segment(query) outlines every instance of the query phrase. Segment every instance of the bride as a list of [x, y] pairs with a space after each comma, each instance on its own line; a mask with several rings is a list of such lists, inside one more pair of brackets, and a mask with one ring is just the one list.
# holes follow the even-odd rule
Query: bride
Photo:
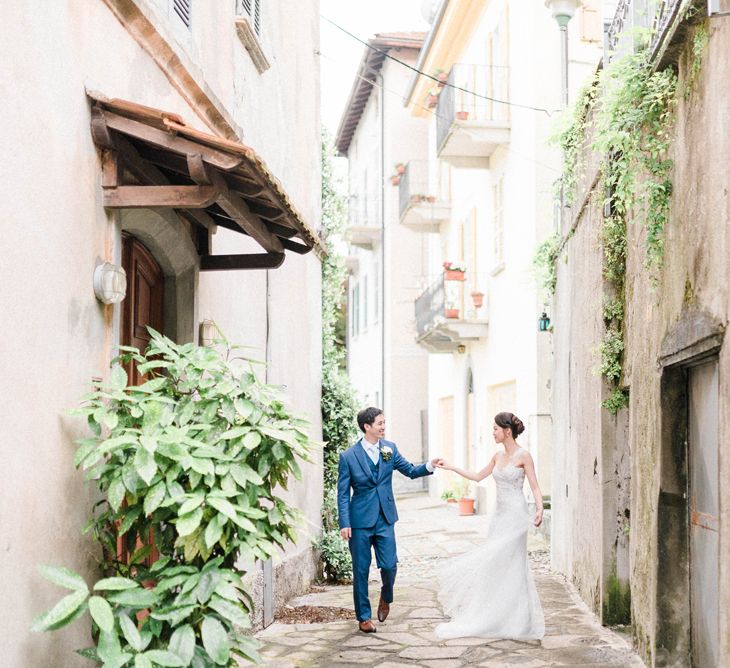
[[[438, 467], [453, 471], [466, 478], [478, 482], [493, 474], [497, 489], [496, 506], [488, 528], [486, 543], [472, 551], [449, 560], [439, 573], [440, 589], [439, 598], [451, 620], [438, 626], [435, 633], [441, 638], [480, 637], [521, 640], [542, 638], [544, 634], [544, 619], [541, 605], [527, 562], [527, 533], [531, 523], [537, 527], [542, 523], [543, 503], [531, 455], [516, 443], [515, 438], [525, 430], [522, 421], [512, 413], [502, 412], [495, 416], [493, 431], [494, 440], [504, 448], [504, 452], [497, 452], [485, 468], [478, 472], [467, 471], [444, 462]], [[523, 491], [525, 475], [528, 479], [537, 507], [534, 519], [530, 517]]]

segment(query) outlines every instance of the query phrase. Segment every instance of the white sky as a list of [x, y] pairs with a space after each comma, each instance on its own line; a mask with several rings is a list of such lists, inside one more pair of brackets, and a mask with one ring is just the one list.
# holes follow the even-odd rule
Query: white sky
[[[365, 41], [377, 32], [404, 31], [427, 31], [429, 26], [421, 16], [421, 6], [425, 0], [320, 0], [320, 13]], [[321, 19], [320, 57], [321, 71], [321, 104], [322, 122], [334, 136], [336, 131], [362, 55], [366, 47], [327, 22]]]

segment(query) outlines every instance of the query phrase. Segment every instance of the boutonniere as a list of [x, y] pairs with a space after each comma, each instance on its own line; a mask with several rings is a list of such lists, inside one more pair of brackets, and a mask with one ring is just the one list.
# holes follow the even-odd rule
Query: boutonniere
[[380, 448], [380, 452], [382, 456], [384, 462], [388, 462], [391, 459], [393, 452], [391, 448], [387, 446], [383, 446]]

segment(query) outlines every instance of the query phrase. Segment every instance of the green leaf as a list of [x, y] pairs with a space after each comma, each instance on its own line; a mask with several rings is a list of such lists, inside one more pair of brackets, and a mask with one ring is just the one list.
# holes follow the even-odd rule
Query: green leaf
[[144, 514], [149, 515], [161, 505], [167, 493], [165, 482], [161, 480], [150, 489], [144, 499]]
[[210, 549], [220, 540], [225, 522], [221, 515], [216, 514], [208, 524], [205, 530], [204, 537], [206, 547]]
[[118, 532], [120, 536], [125, 534], [131, 527], [140, 515], [143, 509], [139, 506], [135, 506], [127, 510], [120, 525]]
[[41, 631], [54, 630], [63, 626], [72, 621], [73, 616], [81, 607], [85, 603], [88, 596], [88, 591], [82, 591], [78, 590], [68, 595], [63, 598], [49, 611], [41, 615], [35, 619], [31, 627], [32, 631]]
[[196, 639], [194, 630], [191, 625], [186, 624], [176, 629], [173, 633], [170, 639], [168, 649], [181, 659], [184, 666], [188, 666], [192, 660], [194, 653]]
[[97, 591], [102, 590], [124, 590], [138, 588], [139, 584], [133, 580], [123, 577], [111, 577], [109, 578], [105, 578], [95, 583], [93, 589]]
[[139, 439], [141, 446], [151, 454], [153, 454], [157, 448], [157, 440], [152, 436], [146, 434], [142, 434]]
[[115, 429], [118, 424], [119, 420], [117, 413], [111, 412], [107, 412], [104, 416], [102, 421], [106, 425], [108, 429], [112, 430]]
[[144, 656], [150, 659], [155, 664], [165, 667], [181, 668], [186, 665], [182, 660], [182, 659], [172, 652], [163, 650], [149, 650], [144, 653]]
[[230, 466], [230, 473], [238, 484], [242, 487], [245, 487], [246, 483], [250, 482], [255, 485], [264, 485], [264, 480], [253, 469], [239, 464], [234, 464]]
[[194, 612], [197, 606], [195, 605], [182, 605], [161, 609], [151, 613], [151, 617], [154, 619], [169, 622], [170, 626], [174, 627]]
[[252, 450], [256, 448], [261, 442], [262, 438], [260, 433], [256, 431], [251, 431], [243, 438], [243, 444], [246, 449]]
[[118, 511], [124, 501], [126, 490], [123, 482], [121, 476], [114, 479], [107, 490], [107, 497], [110, 505], [114, 511]]
[[67, 589], [88, 592], [88, 588], [86, 583], [82, 577], [76, 573], [66, 568], [41, 565], [38, 569], [42, 576], [55, 584]]
[[201, 632], [203, 645], [207, 653], [217, 665], [226, 665], [228, 661], [230, 652], [228, 634], [220, 621], [212, 617], [205, 617], [202, 623]]
[[89, 600], [88, 605], [91, 616], [98, 626], [102, 631], [111, 632], [114, 630], [114, 615], [111, 607], [105, 599], [99, 596], [92, 596]]
[[212, 572], [203, 573], [195, 590], [195, 596], [199, 603], [204, 604], [209, 600], [215, 589], [220, 581], [220, 574], [212, 570]]
[[144, 654], [136, 654], [135, 657], [135, 668], [153, 668], [153, 665], [149, 658]]
[[153, 455], [143, 448], [137, 450], [134, 460], [134, 465], [137, 472], [142, 479], [149, 485], [154, 476], [157, 471], [157, 466]]
[[237, 520], [237, 512], [235, 507], [230, 502], [225, 499], [209, 496], [206, 503], [211, 506], [230, 519]]
[[243, 436], [251, 431], [251, 428], [247, 426], [237, 427], [230, 430], [226, 431], [221, 434], [220, 438], [224, 440], [231, 440]]
[[190, 513], [202, 504], [205, 498], [205, 496], [201, 491], [190, 496], [180, 507], [178, 511], [178, 515], [181, 516]]
[[158, 603], [159, 597], [153, 589], [130, 589], [113, 593], [108, 596], [108, 600], [114, 603], [138, 609], [149, 607]]
[[214, 466], [211, 460], [197, 457], [191, 457], [191, 466], [193, 470], [202, 475], [214, 474]]
[[122, 653], [112, 658], [108, 661], [104, 662], [102, 668], [121, 668], [127, 664], [133, 657], [133, 655], [129, 653]]
[[110, 379], [111, 385], [114, 390], [119, 390], [127, 388], [128, 379], [127, 374], [123, 367], [119, 365], [115, 365], [112, 369]]
[[131, 620], [129, 616], [125, 614], [121, 614], [119, 617], [119, 623], [123, 634], [126, 640], [132, 648], [136, 650], [137, 652], [142, 651], [142, 640], [138, 629], [135, 623]]
[[99, 658], [105, 663], [109, 663], [118, 658], [121, 654], [121, 646], [116, 632], [111, 632], [111, 633], [102, 631], [99, 636], [97, 651]]
[[97, 447], [98, 441], [94, 438], [90, 438], [88, 439], [83, 439], [79, 441], [79, 446], [74, 456], [74, 465], [77, 469], [87, 456]]
[[234, 624], [247, 630], [251, 625], [249, 617], [240, 605], [221, 597], [216, 594], [208, 604], [208, 608], [212, 609], [219, 613], [222, 617]]
[[179, 517], [176, 523], [177, 531], [180, 536], [187, 536], [193, 533], [199, 526], [203, 516], [203, 509], [198, 507], [195, 511]]

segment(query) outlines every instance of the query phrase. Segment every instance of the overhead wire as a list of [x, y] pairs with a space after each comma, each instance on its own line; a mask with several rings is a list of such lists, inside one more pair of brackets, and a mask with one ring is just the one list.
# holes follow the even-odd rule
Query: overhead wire
[[390, 54], [388, 50], [381, 49], [364, 40], [341, 26], [331, 19], [320, 13], [321, 18], [369, 49], [376, 52], [410, 70], [439, 84], [485, 100], [504, 105], [544, 113], [551, 117], [552, 112], [544, 108], [498, 99], [449, 82], [442, 82], [438, 78], [419, 69], [412, 65], [401, 60]]

